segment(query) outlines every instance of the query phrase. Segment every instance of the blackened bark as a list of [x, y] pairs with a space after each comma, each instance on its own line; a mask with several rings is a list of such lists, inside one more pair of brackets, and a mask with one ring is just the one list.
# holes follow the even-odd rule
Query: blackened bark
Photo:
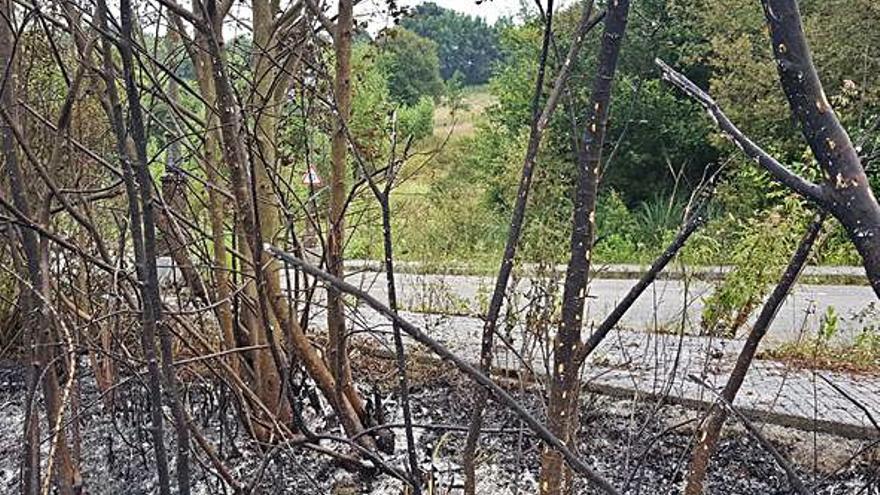
[[[406, 159], [411, 140], [408, 141], [403, 152], [403, 159], [399, 160], [396, 155], [397, 147], [397, 137], [396, 120], [392, 126], [390, 157], [385, 172], [385, 184], [381, 189], [376, 182], [374, 175], [368, 170], [365, 162], [355, 149], [353, 154], [370, 189], [380, 206], [382, 223], [384, 262], [389, 309], [396, 315], [398, 311], [397, 289], [394, 268], [394, 258], [390, 195], [395, 183], [396, 175], [402, 162]], [[406, 353], [400, 325], [393, 320], [393, 339], [395, 350], [398, 384], [403, 416], [410, 476], [414, 495], [421, 495], [422, 472], [419, 467], [413, 428], [409, 394], [409, 386], [406, 365]], [[394, 439], [389, 430], [379, 430], [377, 444], [394, 450]], [[376, 403], [377, 411], [381, 415], [381, 404]], [[384, 424], [381, 418], [377, 416], [377, 425]], [[350, 141], [350, 133], [345, 133]]]
[[[108, 96], [113, 112], [113, 126], [117, 141], [117, 151], [122, 164], [123, 178], [127, 194], [130, 222], [135, 258], [136, 271], [142, 295], [142, 322], [141, 343], [148, 369], [151, 425], [154, 453], [156, 457], [159, 491], [163, 495], [170, 495], [171, 491], [167, 455], [164, 443], [164, 431], [162, 407], [161, 377], [155, 344], [157, 319], [152, 290], [148, 285], [148, 275], [143, 232], [143, 219], [136, 181], [131, 160], [135, 159], [135, 152], [129, 144], [122, 107], [116, 88], [115, 70], [111, 52], [111, 40], [104, 38], [103, 47], [104, 76]], [[104, 0], [99, 0], [100, 23], [102, 28], [106, 33], [108, 12]], [[125, 51], [126, 43], [120, 43], [120, 52]], [[128, 44], [127, 49], [130, 61], [132, 48]], [[129, 4], [128, 13], [122, 15], [131, 16]], [[126, 22], [131, 22], [130, 16]]]
[[[561, 96], [565, 93], [572, 67], [578, 57], [587, 33], [600, 22], [605, 13], [591, 18], [594, 2], [587, 0], [584, 4], [580, 21], [571, 43], [570, 48], [542, 110], [538, 112], [540, 99], [544, 89], [544, 73], [547, 56], [548, 43], [552, 43], [552, 2], [548, 2], [544, 42], [539, 63], [539, 70], [532, 102], [532, 125], [504, 252], [482, 331], [480, 365], [483, 372], [490, 375], [493, 360], [494, 338], [498, 320], [512, 271], [522, 231], [535, 163], [544, 131], [549, 124]], [[465, 476], [465, 495], [475, 494], [475, 467], [474, 463], [487, 397], [486, 393], [478, 389], [464, 450], [462, 465]]]
[[[540, 143], [543, 129], [540, 125], [539, 105], [544, 89], [546, 65], [552, 34], [553, 0], [547, 0], [544, 32], [531, 108], [532, 114], [529, 140], [504, 253], [482, 332], [480, 358], [480, 370], [490, 376], [493, 357], [493, 343], [496, 326], [513, 267], [518, 243], [521, 235], [528, 195], [532, 179], [535, 159]], [[475, 463], [475, 455], [483, 420], [483, 413], [487, 400], [486, 392], [479, 388], [473, 408], [463, 456], [462, 465], [465, 477], [464, 488], [465, 495], [474, 495], [476, 490]], [[567, 74], [569, 65], [565, 65], [562, 74]], [[590, 10], [593, 4], [589, 0]], [[573, 47], [581, 44], [576, 42]]]
[[144, 318], [148, 325], [158, 329], [163, 372], [170, 401], [176, 436], [176, 472], [179, 495], [190, 494], [190, 469], [189, 462], [190, 436], [180, 391], [180, 384], [174, 367], [173, 344], [170, 331], [161, 321], [162, 303], [159, 288], [157, 268], [156, 218], [154, 206], [154, 186], [148, 166], [147, 143], [138, 87], [135, 78], [135, 67], [133, 55], [133, 36], [134, 24], [133, 12], [130, 0], [122, 0], [120, 4], [122, 32], [120, 50], [123, 66], [123, 75], [127, 97], [130, 121], [129, 134], [134, 143], [135, 159], [135, 170], [141, 202], [141, 219], [132, 219], [133, 222], [142, 221], [143, 227], [144, 280], [142, 280], [145, 312]]
[[[780, 183], [826, 210], [841, 222], [862, 258], [867, 277], [875, 293], [880, 297], [880, 238], [877, 234], [880, 223], [880, 210], [860, 163], [846, 159], [841, 162], [834, 159], [837, 155], [833, 153], [823, 155], [832, 159], [820, 165], [826, 174], [826, 181], [820, 186], [799, 176], [776, 160], [745, 135], [732, 123], [713, 98], [682, 74], [676, 71], [658, 58], [656, 63], [661, 70], [663, 78], [676, 86], [703, 106], [722, 131], [744, 154], [766, 170]], [[816, 115], [824, 121], [826, 113], [832, 112], [830, 107], [824, 107], [824, 96], [813, 105], [818, 105]], [[827, 147], [837, 149], [839, 145], [834, 140], [825, 142]], [[847, 136], [844, 145], [852, 146]], [[839, 137], [847, 135], [843, 133], [834, 135]], [[843, 155], [851, 158], [851, 152]], [[815, 136], [819, 131], [810, 131]], [[818, 108], [825, 108], [819, 113]]]
[[[775, 288], [765, 303], [741, 350], [734, 367], [721, 394], [724, 400], [732, 404], [746, 376], [761, 341], [806, 264], [813, 246], [818, 237], [825, 219], [825, 212], [815, 216], [804, 235]], [[709, 461], [716, 448], [720, 432], [727, 415], [727, 409], [723, 407], [714, 407], [705, 421], [698, 436], [699, 440], [695, 445], [684, 495], [700, 495], [703, 491], [703, 485]]]
[[[591, 261], [591, 250], [595, 233], [595, 211], [600, 170], [599, 169], [604, 141], [613, 80], [616, 70], [619, 53], [626, 27], [630, 4], [629, 0], [615, 0], [608, 7], [589, 108], [584, 124], [586, 128], [582, 147], [577, 150], [578, 178], [576, 186], [569, 261], [564, 286], [562, 306], [562, 322], [554, 342], [553, 365], [548, 406], [548, 420], [551, 431], [557, 436], [568, 442], [577, 425], [575, 414], [579, 387], [579, 376], [576, 359], [581, 337], [583, 311], [587, 290], [587, 282]], [[569, 476], [563, 476], [562, 457], [556, 452], [548, 450], [542, 455], [541, 494], [557, 495], [570, 492]]]
[[875, 293], [880, 297], [880, 208], [868, 181], [863, 165], [857, 151], [828, 101], [817, 73], [803, 29], [797, 0], [762, 0], [782, 88], [793, 114], [799, 122], [801, 130], [825, 176], [825, 181], [821, 186], [808, 182], [780, 164], [739, 131], [723, 113], [711, 97], [686, 78], [657, 59], [664, 77], [702, 104], [725, 133], [743, 152], [771, 173], [776, 180], [828, 211], [841, 223], [862, 258], [867, 277]]
[[[401, 399], [405, 430], [410, 476], [414, 483], [413, 488], [414, 495], [421, 495], [421, 477], [413, 432], [408, 380], [406, 366], [406, 357], [401, 328], [397, 322], [393, 322], [393, 334], [398, 372], [398, 383]], [[383, 193], [378, 198], [382, 212], [383, 241], [385, 260], [385, 269], [389, 307], [396, 315], [398, 311], [397, 293], [394, 272], [394, 257], [389, 193], [391, 189], [392, 182], [389, 178]]]
[[824, 204], [824, 196], [822, 187], [799, 176], [779, 162], [746, 136], [727, 116], [711, 96], [682, 74], [678, 72], [660, 59], [655, 59], [655, 64], [660, 68], [662, 78], [677, 87], [704, 107], [725, 137], [731, 141], [750, 159], [770, 173], [776, 181], [804, 197], [819, 204]]
[[[26, 495], [38, 494], [40, 490], [39, 418], [34, 414], [38, 382], [43, 366], [38, 356], [39, 336], [44, 324], [40, 298], [25, 287], [21, 290], [23, 306], [23, 324], [27, 333], [25, 337], [27, 343], [29, 364], [26, 369], [27, 395], [25, 404], [24, 431], [24, 454], [21, 459], [22, 493]], [[12, 22], [13, 7], [11, 0], [0, 0], [0, 72], [0, 103], [10, 116], [11, 121], [0, 120], [0, 136], [4, 161], [14, 205], [26, 217], [31, 218], [31, 210], [24, 191], [24, 182], [19, 164], [13, 127], [15, 116], [15, 73], [13, 55], [15, 43]], [[38, 238], [33, 230], [23, 227], [17, 230], [24, 254], [25, 275], [33, 291], [43, 286], [39, 258]]]
[[689, 374], [688, 379], [700, 385], [709, 392], [718, 398], [718, 405], [725, 407], [732, 416], [740, 422], [745, 429], [757, 442], [773, 459], [776, 463], [785, 473], [794, 492], [800, 495], [812, 495], [816, 493], [815, 490], [808, 490], [804, 484], [800, 479], [795, 468], [789, 459], [783, 454], [771, 443], [754, 423], [717, 392], [701, 378], [693, 374]]
[[813, 153], [826, 175], [824, 190], [828, 209], [845, 227], [851, 240], [861, 255], [868, 278], [875, 292], [880, 297], [880, 207], [871, 189], [858, 153], [827, 99], [813, 62], [804, 32], [797, 0], [762, 0], [782, 87], [793, 113], [799, 122], [803, 134]]

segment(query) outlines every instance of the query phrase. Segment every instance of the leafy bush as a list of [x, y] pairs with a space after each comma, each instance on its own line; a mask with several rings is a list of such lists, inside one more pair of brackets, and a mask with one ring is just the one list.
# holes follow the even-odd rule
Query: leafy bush
[[400, 135], [404, 140], [410, 137], [417, 140], [430, 136], [433, 132], [434, 105], [433, 100], [429, 97], [422, 97], [418, 102], [413, 105], [400, 107], [397, 112], [398, 126], [398, 131]]
[[378, 63], [386, 78], [390, 97], [396, 102], [406, 105], [416, 105], [425, 97], [438, 98], [443, 90], [443, 82], [440, 77], [437, 44], [409, 30], [400, 27], [383, 32], [377, 43], [380, 51]]
[[770, 287], [777, 281], [805, 228], [807, 216], [802, 205], [797, 200], [788, 200], [782, 205], [758, 214], [742, 223], [739, 229], [743, 234], [730, 251], [733, 268], [715, 288], [712, 294], [706, 299], [701, 323], [704, 330], [713, 334], [733, 336], [744, 323], [755, 308], [763, 299]]
[[485, 22], [482, 18], [466, 15], [453, 10], [441, 7], [431, 1], [416, 6], [412, 16], [402, 20], [402, 26], [437, 43], [440, 66], [440, 71], [443, 78], [448, 80], [457, 72], [462, 74], [467, 85], [484, 84], [488, 79], [495, 61], [499, 57], [496, 30]]
[[850, 341], [834, 339], [838, 332], [840, 318], [833, 306], [829, 306], [822, 318], [821, 325], [816, 335], [797, 342], [786, 343], [777, 348], [762, 353], [762, 357], [768, 357], [806, 366], [812, 369], [823, 368], [835, 370], [876, 372], [880, 366], [880, 332], [877, 327], [880, 323], [880, 313], [874, 301], [861, 311], [851, 316], [851, 320], [862, 327]]
[[615, 262], [626, 260], [635, 255], [636, 248], [636, 232], [638, 228], [635, 218], [623, 201], [621, 195], [616, 191], [612, 189], [600, 194], [597, 206], [596, 221], [598, 237], [594, 252], [594, 256], [598, 261]]

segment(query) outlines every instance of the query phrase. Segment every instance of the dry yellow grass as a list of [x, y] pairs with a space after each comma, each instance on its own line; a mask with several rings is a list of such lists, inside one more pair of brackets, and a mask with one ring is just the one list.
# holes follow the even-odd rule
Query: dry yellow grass
[[437, 107], [434, 114], [434, 136], [443, 138], [452, 132], [452, 138], [473, 136], [476, 121], [482, 116], [486, 108], [493, 104], [496, 100], [488, 91], [487, 86], [477, 86], [464, 89], [463, 98], [464, 107], [453, 113], [449, 107], [443, 106]]

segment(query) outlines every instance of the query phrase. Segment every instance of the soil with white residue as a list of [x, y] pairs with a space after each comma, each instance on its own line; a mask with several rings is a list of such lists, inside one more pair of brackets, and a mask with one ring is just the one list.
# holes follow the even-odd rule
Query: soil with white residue
[[[680, 493], [698, 411], [591, 395], [583, 396], [577, 452], [625, 494], [651, 494]], [[300, 446], [278, 446], [260, 452], [236, 422], [232, 396], [208, 381], [189, 381], [187, 397], [196, 422], [240, 483], [258, 493], [285, 494], [358, 494], [389, 495], [403, 493], [401, 482], [375, 469], [352, 472], [342, 468], [336, 461]], [[82, 440], [79, 448], [85, 494], [149, 494], [157, 492], [148, 426], [148, 405], [142, 383], [135, 378], [117, 389], [112, 412], [102, 400], [85, 371], [79, 383], [79, 429]], [[416, 424], [416, 440], [421, 466], [433, 494], [461, 493], [462, 477], [459, 464], [474, 391], [471, 384], [453, 371], [440, 371], [436, 368], [416, 372], [411, 397]], [[879, 494], [877, 452], [866, 442], [850, 441], [768, 426], [763, 432], [798, 465], [798, 474], [813, 494]], [[487, 412], [479, 457], [477, 494], [486, 495], [536, 494], [541, 444], [521, 424], [514, 414], [493, 404]], [[709, 494], [792, 494], [786, 476], [760, 444], [733, 424], [716, 453], [709, 477]], [[26, 392], [22, 367], [6, 362], [0, 364], [0, 493], [20, 493], [18, 462], [21, 458], [23, 410]], [[390, 424], [402, 421], [393, 388], [393, 363], [376, 361], [366, 368], [362, 389], [368, 397], [379, 397]], [[193, 494], [231, 494], [198, 451], [193, 464]], [[540, 418], [543, 401], [537, 392], [513, 386], [510, 391]], [[387, 464], [404, 469], [406, 457], [403, 430], [396, 428], [395, 454], [385, 457]], [[340, 436], [341, 432], [332, 419], [310, 410], [310, 420], [315, 430]], [[169, 454], [174, 452], [172, 425], [165, 423]], [[350, 454], [348, 447], [327, 441], [322, 446]], [[578, 481], [577, 494], [600, 493]], [[50, 436], [44, 422], [41, 433], [44, 440]], [[44, 453], [48, 451], [48, 441], [43, 442]]]

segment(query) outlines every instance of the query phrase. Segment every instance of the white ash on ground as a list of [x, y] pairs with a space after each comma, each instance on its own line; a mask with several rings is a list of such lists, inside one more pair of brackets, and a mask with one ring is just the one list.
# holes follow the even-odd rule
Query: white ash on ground
[[[580, 412], [583, 425], [578, 435], [577, 452], [625, 494], [672, 493], [680, 490], [693, 437], [693, 422], [671, 429], [685, 420], [699, 418], [701, 413], [676, 407], [617, 400], [585, 394]], [[277, 446], [269, 451], [271, 458], [264, 466], [265, 453], [257, 452], [235, 420], [231, 399], [218, 388], [202, 382], [187, 388], [194, 419], [239, 481], [263, 494], [337, 494], [394, 495], [402, 493], [402, 483], [376, 470], [349, 473], [328, 457], [300, 447]], [[86, 494], [153, 494], [156, 480], [147, 427], [147, 401], [136, 379], [118, 390], [116, 410], [108, 413], [87, 376], [81, 381], [81, 461]], [[411, 390], [419, 465], [434, 494], [460, 494], [462, 486], [461, 455], [474, 388], [470, 382], [453, 375], [415, 383]], [[779, 448], [798, 462], [801, 479], [818, 494], [878, 493], [877, 464], [869, 448], [853, 459], [848, 458], [870, 444], [774, 427], [765, 430]], [[478, 491], [481, 495], [516, 495], [536, 493], [541, 444], [522, 425], [515, 415], [490, 403], [479, 450]], [[710, 493], [727, 495], [790, 494], [785, 475], [758, 443], [733, 424], [719, 447], [709, 474]], [[0, 370], [0, 493], [18, 493], [18, 480], [25, 390], [21, 368], [5, 363]], [[229, 493], [200, 453], [193, 463], [193, 494]], [[363, 390], [379, 390], [389, 423], [402, 422], [393, 388], [369, 383]], [[402, 428], [395, 428], [395, 451], [384, 460], [399, 469], [406, 470], [405, 437]], [[511, 391], [539, 418], [542, 414], [541, 396], [531, 391]], [[311, 413], [313, 425], [338, 436], [338, 427], [329, 427], [322, 416]], [[173, 432], [170, 424], [165, 424], [169, 452], [173, 452]], [[576, 489], [579, 494], [598, 493], [581, 482]], [[349, 453], [344, 446], [327, 442], [322, 445]], [[827, 456], [834, 452], [833, 461], [811, 462]], [[819, 449], [813, 457], [811, 445]]]

